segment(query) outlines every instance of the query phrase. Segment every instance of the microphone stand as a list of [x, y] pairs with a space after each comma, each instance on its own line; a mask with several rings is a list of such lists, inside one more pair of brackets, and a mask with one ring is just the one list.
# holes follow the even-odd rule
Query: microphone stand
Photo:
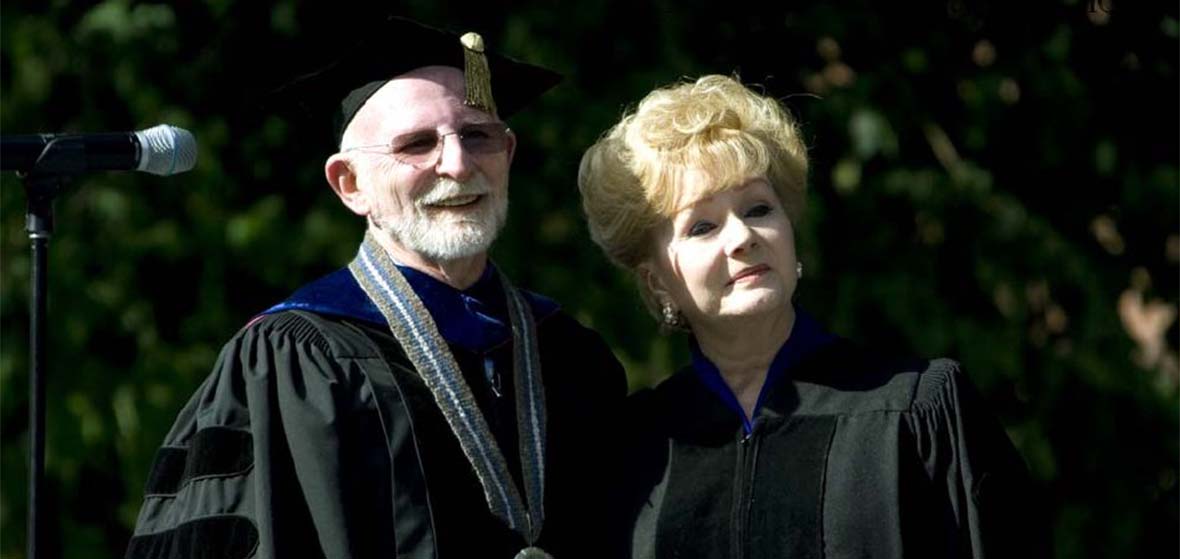
[[29, 426], [30, 431], [27, 536], [27, 555], [29, 559], [38, 559], [38, 544], [44, 542], [44, 516], [40, 500], [44, 482], [45, 421], [45, 349], [46, 345], [48, 248], [54, 226], [53, 201], [67, 184], [85, 171], [85, 146], [80, 142], [67, 139], [55, 139], [46, 145], [33, 168], [27, 172], [18, 174], [23, 180], [27, 201], [26, 228], [30, 241], [32, 257], [30, 310], [30, 381]]

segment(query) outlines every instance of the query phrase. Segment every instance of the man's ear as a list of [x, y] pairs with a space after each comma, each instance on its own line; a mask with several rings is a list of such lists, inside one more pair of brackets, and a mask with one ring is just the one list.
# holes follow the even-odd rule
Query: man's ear
[[517, 139], [513, 131], [510, 128], [508, 131], [508, 139], [507, 160], [510, 165], [513, 159], [515, 150], [517, 143]]
[[341, 200], [351, 211], [360, 216], [368, 216], [370, 212], [370, 204], [366, 193], [357, 187], [357, 177], [350, 160], [346, 154], [338, 153], [329, 157], [325, 164], [325, 176], [332, 189]]

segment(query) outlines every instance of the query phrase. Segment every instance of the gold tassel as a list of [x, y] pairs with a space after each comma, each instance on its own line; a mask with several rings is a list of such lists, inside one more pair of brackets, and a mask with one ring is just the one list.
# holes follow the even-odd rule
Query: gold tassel
[[459, 38], [464, 48], [465, 70], [465, 83], [466, 89], [465, 104], [491, 114], [496, 114], [496, 107], [492, 93], [490, 72], [485, 52], [484, 40], [478, 33], [469, 32]]

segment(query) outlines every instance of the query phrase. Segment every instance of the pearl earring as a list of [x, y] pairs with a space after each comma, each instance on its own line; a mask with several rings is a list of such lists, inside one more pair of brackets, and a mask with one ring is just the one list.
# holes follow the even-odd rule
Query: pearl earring
[[801, 279], [803, 275], [803, 262], [799, 261], [796, 268], [797, 276], [798, 279]]
[[663, 320], [667, 326], [675, 328], [681, 326], [682, 320], [675, 308], [669, 303], [664, 303], [661, 308]]

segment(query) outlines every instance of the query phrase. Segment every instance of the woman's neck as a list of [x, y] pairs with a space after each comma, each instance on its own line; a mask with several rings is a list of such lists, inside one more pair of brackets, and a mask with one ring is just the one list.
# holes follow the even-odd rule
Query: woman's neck
[[789, 305], [761, 317], [746, 317], [693, 326], [693, 332], [702, 353], [716, 366], [725, 382], [733, 392], [747, 417], [752, 420], [756, 405], [770, 366], [779, 350], [789, 337], [794, 327], [796, 314], [793, 307]]

